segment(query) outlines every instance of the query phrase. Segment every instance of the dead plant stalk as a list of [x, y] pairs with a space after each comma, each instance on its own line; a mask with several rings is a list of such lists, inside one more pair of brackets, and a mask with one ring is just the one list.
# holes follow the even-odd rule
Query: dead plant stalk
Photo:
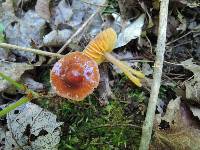
[[37, 49], [23, 47], [11, 44], [4, 43], [0, 43], [0, 47], [6, 49], [11, 49], [15, 50], [15, 49], [24, 51], [31, 52], [36, 54], [52, 57], [61, 58], [65, 55], [63, 55], [57, 53], [53, 53], [45, 51], [44, 51]]
[[162, 71], [164, 59], [165, 46], [166, 42], [166, 34], [167, 24], [168, 8], [169, 0], [161, 0], [160, 3], [159, 23], [158, 33], [158, 37], [156, 49], [156, 59], [154, 65], [153, 82], [151, 88], [151, 92], [148, 105], [146, 116], [143, 126], [142, 131], [142, 135], [139, 150], [147, 150], [149, 149], [149, 145], [151, 138], [152, 131], [154, 118], [155, 114], [156, 106], [159, 92], [161, 81]]

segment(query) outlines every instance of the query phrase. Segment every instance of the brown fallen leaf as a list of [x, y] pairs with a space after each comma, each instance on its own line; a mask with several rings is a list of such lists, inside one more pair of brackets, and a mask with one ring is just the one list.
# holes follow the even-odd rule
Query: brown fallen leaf
[[200, 149], [200, 133], [199, 126], [196, 121], [195, 121], [191, 112], [184, 104], [181, 104], [180, 97], [178, 98], [170, 101], [167, 107], [167, 109], [165, 115], [161, 117], [161, 114], [157, 114], [156, 117], [154, 125], [155, 131], [154, 138], [155, 136], [154, 144], [150, 145], [150, 149], [155, 149], [159, 150], [163, 149], [188, 150], [196, 150]]
[[50, 15], [51, 16], [49, 7], [50, 1], [51, 0], [37, 0], [37, 2], [35, 8], [36, 13], [41, 17], [47, 21], [51, 20], [50, 19]]
[[195, 63], [191, 61], [194, 59], [188, 59], [188, 60], [181, 62], [181, 63], [185, 69], [187, 69], [193, 72], [194, 76], [192, 79], [185, 81], [186, 93], [186, 98], [187, 98], [189, 103], [195, 103], [200, 104], [200, 75], [199, 77], [200, 71], [200, 66], [195, 64]]

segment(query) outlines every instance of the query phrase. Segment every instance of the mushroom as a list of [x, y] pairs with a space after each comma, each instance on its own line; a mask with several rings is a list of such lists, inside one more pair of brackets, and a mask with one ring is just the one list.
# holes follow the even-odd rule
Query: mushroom
[[92, 59], [85, 54], [81, 52], [73, 52], [66, 55], [57, 62], [54, 65], [52, 70], [51, 71], [50, 75], [51, 81], [51, 85], [58, 95], [71, 100], [79, 101], [83, 100], [86, 96], [92, 93], [94, 89], [98, 86], [100, 78], [99, 70], [98, 68], [98, 64]]
[[[101, 32], [91, 41], [90, 42], [84, 50], [83, 53], [84, 53], [89, 57], [96, 61], [99, 64], [103, 62], [106, 59], [121, 69], [130, 80], [135, 84], [140, 87], [142, 86], [139, 78], [140, 78], [144, 78], [144, 74], [141, 72], [133, 69], [129, 66], [128, 66], [126, 62], [123, 62], [119, 60], [110, 54], [110, 52], [114, 49], [117, 39], [117, 35], [115, 31], [111, 28], [109, 28]], [[135, 75], [138, 77], [133, 76]]]

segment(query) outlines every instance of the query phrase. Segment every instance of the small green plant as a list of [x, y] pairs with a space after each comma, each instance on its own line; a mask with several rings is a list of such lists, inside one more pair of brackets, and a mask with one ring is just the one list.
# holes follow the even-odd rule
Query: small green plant
[[16, 102], [7, 106], [2, 110], [0, 112], [0, 117], [4, 116], [5, 115], [19, 106], [20, 106], [26, 103], [34, 98], [38, 97], [39, 95], [39, 94], [29, 89], [24, 85], [17, 82], [8, 76], [7, 76], [4, 74], [0, 72], [0, 77], [7, 81], [8, 82], [13, 85], [18, 89], [24, 91], [24, 93], [27, 95], [21, 98]]

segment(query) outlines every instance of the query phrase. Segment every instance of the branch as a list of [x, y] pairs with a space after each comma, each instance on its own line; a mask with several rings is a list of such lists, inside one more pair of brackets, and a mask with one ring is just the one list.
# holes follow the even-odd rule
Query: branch
[[155, 113], [158, 96], [160, 87], [162, 72], [164, 57], [165, 48], [166, 40], [167, 19], [168, 13], [168, 8], [169, 0], [161, 0], [160, 7], [159, 21], [158, 36], [156, 51], [156, 59], [154, 64], [154, 68], [153, 81], [151, 88], [151, 94], [149, 100], [146, 116], [143, 126], [141, 139], [140, 146], [139, 150], [148, 150], [152, 132], [153, 124]]
[[0, 47], [2, 48], [9, 49], [15, 49], [24, 51], [31, 52], [37, 54], [51, 57], [55, 57], [59, 58], [63, 57], [63, 55], [55, 53], [48, 52], [36, 49], [23, 47], [15, 45], [4, 43], [0, 43]]

